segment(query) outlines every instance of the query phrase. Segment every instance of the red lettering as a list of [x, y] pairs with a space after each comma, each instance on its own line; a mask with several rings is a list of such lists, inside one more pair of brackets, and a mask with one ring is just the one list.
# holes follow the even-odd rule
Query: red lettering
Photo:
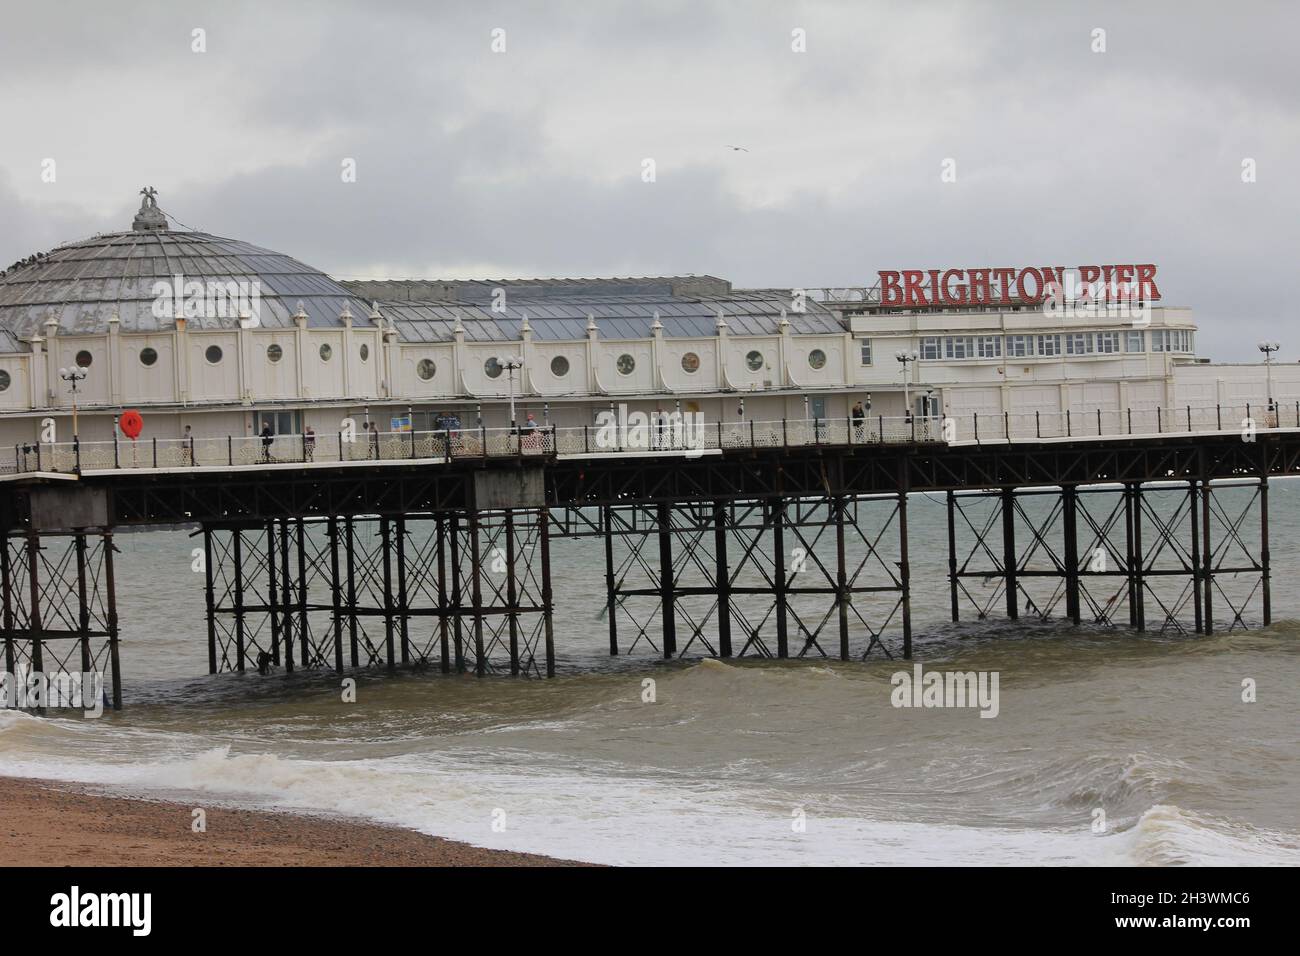
[[1140, 264], [1135, 267], [1137, 271], [1138, 297], [1140, 301], [1158, 301], [1161, 297], [1155, 282], [1157, 267], [1153, 264]]
[[902, 270], [902, 276], [904, 287], [904, 304], [910, 306], [924, 304], [924, 292], [921, 285], [923, 278], [923, 272], [919, 270]]
[[986, 268], [968, 270], [969, 282], [969, 304], [991, 304], [992, 296], [990, 281], [990, 270]]
[[968, 303], [968, 289], [963, 283], [954, 293], [951, 283], [953, 278], [965, 275], [961, 270], [949, 269], [944, 273], [939, 287], [940, 291], [940, 301], [945, 305], [963, 305]]
[[[1043, 279], [1038, 270], [1032, 267], [1028, 267], [1021, 270], [1016, 280], [1016, 290], [1019, 299], [1025, 302], [1034, 303], [1041, 302], [1043, 297]], [[1031, 276], [1034, 280], [1034, 289], [1032, 293], [1028, 290], [1026, 279]]]
[[903, 302], [903, 295], [899, 284], [900, 273], [896, 271], [879, 271], [878, 276], [880, 281], [882, 306], [900, 306]]
[[1015, 274], [1014, 268], [999, 268], [992, 270], [993, 276], [997, 279], [1001, 292], [1001, 303], [1008, 304], [1011, 300], [1011, 289]]

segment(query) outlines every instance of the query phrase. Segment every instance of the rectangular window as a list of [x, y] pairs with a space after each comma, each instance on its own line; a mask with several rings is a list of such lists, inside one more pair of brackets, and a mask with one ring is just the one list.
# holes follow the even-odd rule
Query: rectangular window
[[1125, 351], [1133, 353], [1145, 352], [1145, 336], [1144, 331], [1128, 331], [1125, 335]]
[[924, 360], [937, 360], [941, 357], [940, 350], [940, 340], [936, 337], [928, 337], [922, 339], [921, 350], [921, 358]]
[[1066, 353], [1072, 355], [1083, 355], [1093, 352], [1093, 338], [1092, 333], [1066, 333]]
[[965, 359], [974, 357], [973, 342], [971, 337], [955, 336], [944, 338], [945, 357], [949, 359]]
[[814, 419], [822, 420], [826, 418], [826, 400], [824, 396], [819, 397], [812, 397], [810, 403], [811, 409], [811, 413]]
[[1166, 330], [1153, 330], [1151, 333], [1151, 351], [1156, 352], [1163, 352], [1167, 351]]
[[978, 357], [986, 359], [1001, 357], [1002, 352], [1001, 345], [1001, 338], [998, 336], [981, 336], [976, 339]]
[[1012, 335], [1006, 337], [1006, 353], [1008, 357], [1031, 357], [1034, 353], [1032, 336], [1024, 335]]
[[1118, 353], [1120, 350], [1120, 332], [1098, 332], [1096, 338], [1096, 350], [1100, 353]]
[[1195, 353], [1194, 335], [1194, 331], [1188, 330], [1185, 334], [1186, 338], [1185, 339], [1186, 351], [1189, 353]]
[[861, 365], [872, 365], [871, 340], [865, 339], [861, 341]]
[[1038, 354], [1042, 356], [1055, 356], [1061, 354], [1061, 350], [1060, 335], [1055, 334], [1038, 336]]

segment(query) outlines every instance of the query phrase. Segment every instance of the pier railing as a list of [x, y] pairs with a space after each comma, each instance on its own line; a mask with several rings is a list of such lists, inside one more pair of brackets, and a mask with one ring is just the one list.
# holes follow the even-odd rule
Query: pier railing
[[500, 458], [599, 457], [653, 453], [693, 453], [809, 446], [858, 446], [888, 444], [974, 444], [1072, 439], [1111, 439], [1134, 436], [1263, 431], [1280, 428], [1300, 428], [1300, 403], [1290, 406], [1243, 405], [1052, 412], [965, 413], [952, 416], [750, 420], [682, 425], [670, 422], [609, 426], [542, 426], [534, 428], [486, 427], [433, 431], [294, 434], [290, 435], [128, 439], [15, 444], [11, 461], [0, 466], [3, 471], [71, 473], [124, 469], [181, 469], [189, 467], [235, 467]]

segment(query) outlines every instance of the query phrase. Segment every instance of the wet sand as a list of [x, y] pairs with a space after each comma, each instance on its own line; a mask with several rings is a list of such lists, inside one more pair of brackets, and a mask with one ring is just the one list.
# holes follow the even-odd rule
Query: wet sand
[[0, 867], [27, 866], [540, 866], [569, 864], [543, 856], [481, 848], [415, 832], [352, 820], [267, 811], [206, 807], [206, 832], [196, 834], [191, 828], [194, 805], [89, 793], [74, 784], [0, 777]]

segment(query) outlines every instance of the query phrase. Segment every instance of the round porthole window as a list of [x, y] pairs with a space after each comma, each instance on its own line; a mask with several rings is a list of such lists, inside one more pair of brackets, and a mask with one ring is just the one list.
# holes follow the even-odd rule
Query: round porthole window
[[319, 347], [319, 354], [322, 361], [329, 361], [332, 356], [332, 345], [325, 343]]
[[498, 378], [502, 374], [503, 366], [497, 357], [492, 357], [484, 362], [484, 371], [487, 376], [492, 379]]
[[764, 360], [761, 352], [755, 350], [749, 352], [746, 357], [746, 363], [748, 368], [752, 371], [758, 371], [763, 368]]
[[273, 344], [268, 347], [266, 352], [268, 360], [272, 363], [277, 363], [281, 360], [283, 353], [281, 346], [277, 344]]
[[550, 368], [553, 375], [557, 377], [563, 377], [568, 374], [570, 367], [568, 359], [563, 356], [555, 356], [551, 361]]
[[214, 365], [220, 363], [223, 357], [222, 349], [216, 345], [209, 345], [205, 351], [205, 358], [207, 362]]
[[630, 375], [634, 370], [636, 365], [634, 357], [630, 354], [625, 353], [619, 356], [616, 362], [616, 368], [619, 374], [624, 375]]
[[80, 350], [76, 356], [76, 364], [82, 368], [88, 368], [91, 366], [93, 358], [92, 354], [87, 350]]
[[814, 349], [809, 354], [808, 359], [808, 363], [813, 370], [818, 370], [824, 367], [826, 363], [826, 354], [821, 349]]
[[0, 392], [7, 391], [11, 384], [11, 377], [8, 371], [0, 369]]
[[416, 367], [417, 375], [421, 380], [426, 381], [433, 379], [436, 373], [436, 366], [433, 360], [426, 358], [419, 361]]
[[156, 350], [151, 347], [146, 347], [140, 351], [139, 360], [143, 366], [150, 367], [156, 364], [158, 357]]
[[367, 343], [361, 343], [359, 351], [360, 357], [363, 362], [368, 360], [370, 352], [369, 347]]
[[689, 374], [697, 372], [700, 366], [700, 359], [697, 353], [689, 352], [683, 355], [681, 359], [681, 366], [683, 370]]

